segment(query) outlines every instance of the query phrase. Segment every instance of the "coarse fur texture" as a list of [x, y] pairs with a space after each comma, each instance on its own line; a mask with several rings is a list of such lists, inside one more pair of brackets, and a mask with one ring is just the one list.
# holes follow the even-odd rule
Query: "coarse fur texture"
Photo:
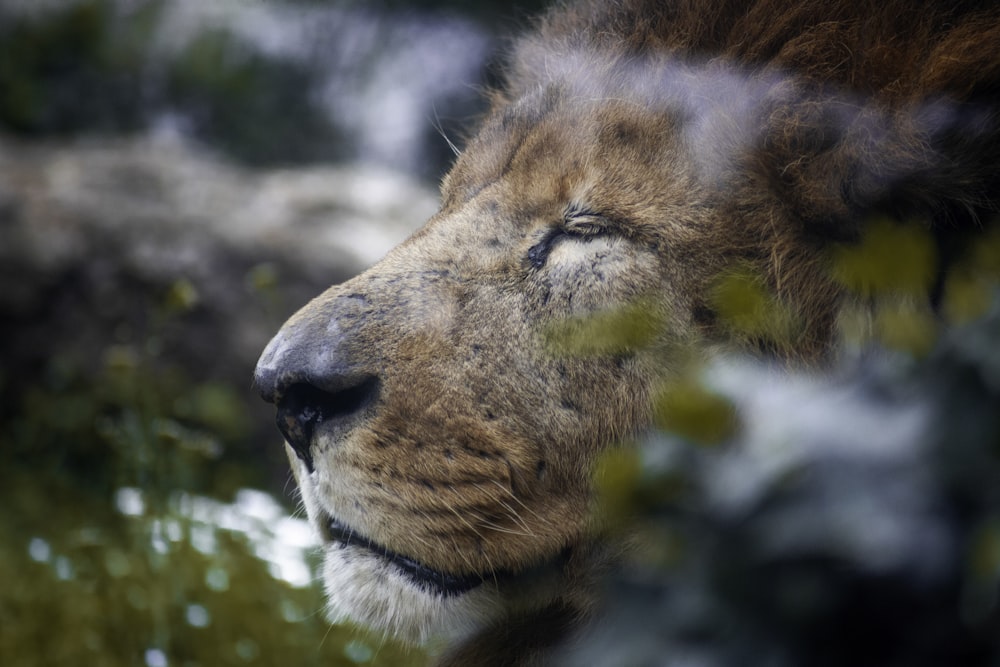
[[[957, 237], [975, 231], [997, 213], [1000, 188], [1000, 14], [994, 2], [898, 0], [622, 0], [557, 6], [513, 46], [503, 85], [491, 93], [491, 109], [443, 182], [441, 210], [426, 226], [359, 277], [326, 291], [290, 319], [262, 354], [255, 379], [265, 398], [275, 403], [306, 509], [326, 543], [325, 581], [333, 618], [353, 620], [414, 643], [444, 643], [439, 662], [448, 665], [546, 665], [550, 651], [586, 621], [595, 579], [614, 559], [614, 549], [590, 531], [591, 469], [607, 447], [649, 427], [657, 387], [692, 359], [721, 348], [766, 355], [795, 363], [822, 363], [836, 346], [840, 313], [857, 302], [829, 272], [829, 248], [858, 241], [873, 216], [917, 221], [935, 236], [941, 260], [923, 298], [935, 303]], [[754, 276], [792, 318], [785, 337], [731, 327], [713, 299], [721, 277], [735, 271]], [[586, 318], [624, 312], [647, 335], [639, 342], [593, 342]], [[584, 340], [573, 354], [552, 340]]]

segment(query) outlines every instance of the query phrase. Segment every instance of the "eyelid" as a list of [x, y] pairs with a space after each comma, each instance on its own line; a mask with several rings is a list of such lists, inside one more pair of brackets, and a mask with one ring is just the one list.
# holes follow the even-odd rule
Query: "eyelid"
[[568, 222], [563, 229], [571, 235], [586, 236], [592, 236], [610, 231], [605, 222], [599, 219], [589, 220], [576, 220]]
[[564, 214], [562, 225], [550, 229], [527, 251], [527, 259], [535, 269], [541, 269], [545, 264], [554, 245], [564, 238], [589, 239], [613, 232], [615, 228], [609, 219], [605, 216], [584, 208], [570, 207]]
[[610, 225], [608, 220], [603, 216], [588, 209], [576, 210], [571, 209], [566, 213], [563, 226], [563, 230], [567, 233], [579, 236], [592, 236], [610, 231]]

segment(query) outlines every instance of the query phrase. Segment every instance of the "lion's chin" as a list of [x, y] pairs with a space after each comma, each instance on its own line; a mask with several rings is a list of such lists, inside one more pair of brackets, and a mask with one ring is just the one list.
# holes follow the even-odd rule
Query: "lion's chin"
[[436, 586], [429, 586], [416, 579], [393, 558], [363, 545], [334, 540], [326, 543], [323, 577], [328, 600], [328, 614], [332, 623], [349, 621], [415, 645], [427, 645], [438, 641], [451, 642], [470, 635], [499, 617], [502, 607], [498, 593], [493, 585], [483, 584], [444, 595]]
[[325, 530], [323, 536], [325, 542], [362, 548], [371, 552], [385, 561], [393, 565], [416, 585], [444, 597], [449, 597], [463, 594], [481, 585], [489, 579], [496, 581], [500, 578], [509, 576], [505, 573], [494, 572], [487, 575], [478, 574], [464, 575], [456, 575], [432, 568], [417, 560], [395, 552], [383, 545], [376, 543], [331, 517], [327, 517], [322, 523]]

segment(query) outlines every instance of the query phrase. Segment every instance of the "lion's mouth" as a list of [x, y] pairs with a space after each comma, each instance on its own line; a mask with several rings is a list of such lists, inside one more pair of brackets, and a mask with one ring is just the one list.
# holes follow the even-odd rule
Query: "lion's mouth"
[[359, 534], [330, 516], [325, 523], [326, 534], [323, 536], [330, 542], [348, 546], [360, 547], [374, 553], [394, 566], [415, 583], [424, 588], [438, 593], [444, 596], [453, 596], [462, 594], [482, 584], [487, 578], [494, 579], [497, 575], [455, 575], [431, 568], [413, 559], [397, 553]]

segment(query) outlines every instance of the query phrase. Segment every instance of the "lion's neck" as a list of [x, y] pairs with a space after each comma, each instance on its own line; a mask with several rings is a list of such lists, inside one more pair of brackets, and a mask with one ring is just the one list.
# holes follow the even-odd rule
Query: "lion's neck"
[[466, 667], [473, 665], [484, 667], [532, 667], [551, 664], [551, 656], [554, 649], [565, 644], [581, 623], [586, 613], [559, 599], [547, 607], [519, 614], [512, 614], [485, 628], [460, 645], [452, 647], [435, 662], [435, 667]]

